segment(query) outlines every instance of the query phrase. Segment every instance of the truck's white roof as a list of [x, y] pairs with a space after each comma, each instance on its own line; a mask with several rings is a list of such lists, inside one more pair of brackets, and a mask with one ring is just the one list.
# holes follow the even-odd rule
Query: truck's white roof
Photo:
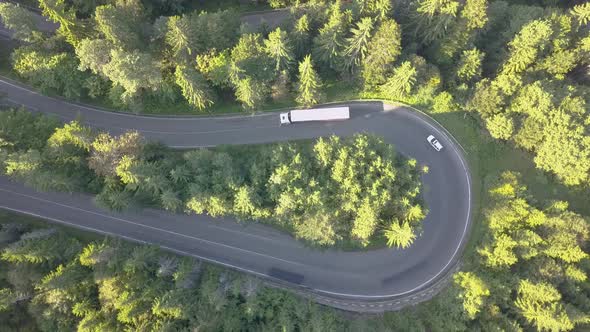
[[350, 119], [349, 107], [335, 107], [333, 108], [323, 108], [311, 109], [293, 110], [290, 112], [291, 120], [292, 122], [309, 121], [334, 120]]

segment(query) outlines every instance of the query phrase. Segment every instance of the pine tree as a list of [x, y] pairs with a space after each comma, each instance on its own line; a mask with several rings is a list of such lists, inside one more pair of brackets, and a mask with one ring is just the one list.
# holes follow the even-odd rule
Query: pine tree
[[388, 246], [391, 247], [395, 246], [399, 248], [406, 248], [410, 246], [413, 242], [416, 237], [414, 232], [411, 227], [409, 222], [404, 222], [400, 224], [398, 220], [393, 220], [389, 226], [384, 230], [384, 236], [386, 237]]
[[343, 54], [345, 42], [345, 34], [348, 26], [352, 18], [350, 13], [342, 11], [342, 5], [340, 0], [336, 0], [330, 7], [330, 15], [327, 23], [319, 30], [319, 35], [314, 38], [313, 43], [313, 49], [312, 53], [316, 61], [334, 70], [338, 70], [342, 66]]
[[298, 104], [307, 107], [311, 106], [320, 102], [322, 98], [321, 91], [321, 82], [319, 77], [312, 64], [311, 56], [307, 55], [299, 65], [299, 82], [297, 87], [298, 93], [296, 100]]
[[297, 58], [301, 58], [311, 50], [310, 43], [311, 45], [310, 27], [310, 23], [307, 14], [304, 14], [297, 20], [293, 29], [290, 33], [291, 39], [293, 42], [294, 48], [294, 52]]
[[394, 69], [393, 75], [389, 78], [385, 84], [381, 86], [381, 90], [385, 93], [388, 98], [397, 99], [402, 99], [409, 95], [416, 81], [416, 76], [417, 72], [415, 68], [409, 61], [404, 61], [401, 65]]
[[368, 43], [366, 55], [362, 61], [362, 74], [365, 86], [373, 87], [385, 83], [388, 72], [401, 52], [401, 30], [398, 24], [393, 19], [386, 19], [381, 22], [373, 36]]
[[357, 23], [356, 27], [352, 28], [351, 31], [352, 36], [346, 39], [347, 45], [344, 51], [344, 54], [346, 58], [344, 67], [353, 72], [357, 66], [363, 61], [367, 53], [368, 48], [368, 44], [370, 40], [374, 25], [373, 19], [369, 17], [364, 17]]
[[195, 70], [189, 67], [177, 66], [175, 73], [176, 83], [181, 89], [183, 95], [190, 105], [199, 110], [203, 110], [213, 105], [214, 103], [213, 99], [213, 94], [203, 76]]
[[291, 44], [286, 32], [281, 30], [279, 27], [269, 34], [267, 39], [264, 42], [266, 51], [269, 55], [275, 62], [275, 71], [279, 72], [283, 70], [288, 70], [294, 58]]

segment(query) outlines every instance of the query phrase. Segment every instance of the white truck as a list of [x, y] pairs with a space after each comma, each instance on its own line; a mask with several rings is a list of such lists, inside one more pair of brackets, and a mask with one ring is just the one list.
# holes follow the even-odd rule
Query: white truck
[[284, 124], [289, 124], [298, 122], [315, 121], [342, 120], [350, 119], [349, 107], [335, 107], [333, 108], [303, 109], [301, 110], [292, 110], [287, 113], [281, 113], [280, 116], [281, 125]]

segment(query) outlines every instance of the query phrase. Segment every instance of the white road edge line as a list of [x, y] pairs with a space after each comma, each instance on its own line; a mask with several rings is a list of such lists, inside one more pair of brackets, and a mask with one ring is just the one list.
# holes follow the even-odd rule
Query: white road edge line
[[[468, 169], [462, 156], [457, 149], [453, 141], [452, 147], [455, 153], [459, 158], [465, 174], [467, 182], [468, 196], [468, 204], [467, 217], [460, 241], [449, 260], [439, 272], [421, 284], [407, 291], [394, 294], [374, 296], [361, 296], [365, 298], [386, 298], [402, 296], [416, 291], [431, 282], [443, 273], [452, 263], [463, 244], [467, 232], [471, 217], [471, 181]], [[348, 297], [358, 297], [358, 295], [326, 291], [315, 289], [314, 290], [318, 292], [337, 296]], [[425, 120], [421, 120], [439, 134], [448, 139], [446, 140], [452, 141], [447, 135]]]
[[[451, 257], [441, 270], [436, 274], [421, 284], [407, 291], [394, 294], [384, 295], [360, 295], [327, 291], [319, 289], [311, 289], [314, 291], [321, 293], [344, 297], [361, 298], [386, 298], [402, 296], [415, 291], [423, 287], [441, 275], [449, 266], [453, 261], [463, 244], [470, 223], [471, 215], [471, 181], [467, 167], [463, 158], [457, 149], [454, 141], [445, 133], [440, 130], [424, 119], [420, 119], [426, 124], [435, 131], [449, 140], [453, 142], [453, 150], [458, 157], [462, 165], [467, 182], [468, 196], [468, 207], [467, 216], [461, 238]], [[150, 117], [138, 115], [107, 111], [75, 104], [56, 98], [45, 96], [45, 97], [80, 108], [107, 114], [129, 117], [157, 119], [159, 117]], [[161, 118], [168, 120], [180, 120], [185, 121], [190, 120], [217, 119], [221, 120], [235, 118], [247, 118], [257, 116], [265, 116], [276, 115], [272, 113], [266, 114], [256, 114], [248, 116], [220, 117], [203, 117], [181, 118]], [[39, 95], [39, 93], [3, 80], [4, 76], [0, 76], [0, 82], [34, 94]], [[184, 148], [207, 147], [211, 145], [203, 145], [199, 146], [170, 146], [173, 148]], [[286, 262], [294, 264], [302, 265], [304, 264], [287, 261]], [[174, 232], [153, 228], [161, 231], [174, 233]], [[211, 242], [223, 246], [228, 246], [223, 244]], [[234, 249], [246, 251], [245, 249], [235, 248]], [[203, 239], [195, 238], [202, 241], [209, 241]], [[266, 256], [265, 254], [255, 253], [262, 256]], [[148, 228], [152, 226], [141, 225]], [[269, 255], [268, 257], [278, 259]], [[411, 112], [419, 113], [414, 110]], [[61, 205], [61, 204], [53, 202], [55, 204]], [[92, 213], [91, 211], [85, 211]]]
[[0, 208], [12, 211], [43, 219], [47, 219], [60, 224], [64, 224], [72, 227], [91, 231], [109, 236], [121, 238], [139, 243], [156, 245], [166, 250], [193, 257], [209, 262], [222, 265], [228, 267], [241, 271], [264, 277], [270, 278], [275, 280], [279, 280], [274, 277], [255, 271], [247, 269], [217, 260], [212, 259], [188, 252], [155, 243], [150, 242], [119, 234], [114, 233], [72, 223], [59, 219], [43, 216], [30, 212], [0, 205]]
[[209, 116], [211, 117], [201, 116], [173, 117], [151, 116], [124, 113], [113, 110], [106, 110], [69, 102], [65, 100], [49, 96], [43, 95], [38, 92], [11, 82], [12, 80], [4, 76], [0, 75], [0, 82], [20, 90], [28, 92], [37, 95], [41, 95], [46, 98], [66, 104], [75, 107], [91, 111], [124, 117], [158, 119], [177, 121], [196, 121], [206, 119], [216, 119], [220, 120], [233, 119], [246, 119], [254, 117], [263, 117], [276, 116], [276, 113], [271, 112], [265, 113], [258, 113], [247, 115]]
[[36, 200], [70, 209], [92, 214], [106, 218], [111, 219], [141, 227], [166, 233], [181, 237], [227, 248], [275, 260], [295, 265], [305, 266], [304, 264], [260, 253], [249, 250], [228, 245], [208, 240], [193, 236], [183, 234], [168, 230], [162, 229], [157, 227], [146, 225], [128, 220], [95, 212], [72, 206], [59, 203], [33, 196], [1, 188], [0, 191], [6, 192]]

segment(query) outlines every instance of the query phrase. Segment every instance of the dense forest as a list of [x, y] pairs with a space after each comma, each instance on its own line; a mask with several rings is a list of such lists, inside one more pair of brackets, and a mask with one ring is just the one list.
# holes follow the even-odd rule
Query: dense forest
[[121, 331], [125, 330], [144, 331], [275, 331], [324, 331], [340, 329], [345, 320], [334, 312], [283, 291], [264, 286], [260, 280], [203, 263], [192, 258], [175, 256], [161, 252], [155, 247], [133, 245], [110, 239], [100, 241], [84, 242], [53, 228], [36, 229], [16, 222], [3, 214], [0, 232], [0, 247], [2, 251], [0, 263], [0, 319], [3, 331]]
[[353, 247], [367, 246], [372, 242], [383, 243], [385, 239], [390, 246], [407, 247], [413, 242], [427, 213], [421, 198], [420, 174], [428, 169], [419, 167], [416, 161], [396, 154], [394, 148], [377, 137], [360, 134], [347, 138], [332, 137], [311, 141], [252, 146], [225, 147], [184, 151], [175, 151], [156, 143], [147, 142], [135, 131], [117, 136], [96, 132], [76, 121], [63, 125], [53, 118], [20, 110], [4, 110], [0, 115], [0, 173], [19, 179], [41, 190], [80, 191], [95, 193], [98, 204], [114, 210], [124, 210], [134, 205], [159, 207], [173, 212], [206, 213], [212, 216], [234, 215], [242, 220], [255, 220], [281, 227], [313, 245], [343, 245]]
[[567, 203], [559, 201], [542, 203], [537, 201], [519, 181], [519, 175], [507, 171], [491, 183], [488, 194], [490, 205], [485, 212], [485, 236], [475, 251], [468, 254], [461, 272], [456, 274], [451, 285], [432, 300], [397, 312], [390, 312], [378, 317], [351, 316], [310, 303], [288, 292], [269, 288], [256, 279], [203, 264], [193, 259], [164, 253], [153, 247], [126, 244], [117, 240], [87, 241], [53, 228], [35, 228], [19, 223], [16, 216], [2, 216], [0, 243], [2, 250], [0, 265], [0, 316], [8, 330], [78, 331], [131, 330], [158, 331], [187, 331], [196, 328], [203, 331], [496, 331], [546, 330], [551, 331], [585, 330], [590, 326], [590, 285], [587, 280], [590, 264], [587, 247], [590, 240], [590, 227], [587, 219], [568, 210]]
[[295, 5], [279, 27], [240, 25], [239, 15], [231, 9], [211, 12], [188, 10], [188, 1], [82, 1], [40, 0], [39, 5], [46, 17], [60, 25], [55, 35], [37, 31], [33, 18], [26, 9], [6, 3], [0, 5], [0, 17], [24, 44], [13, 52], [11, 60], [14, 73], [45, 92], [59, 94], [72, 99], [95, 99], [98, 103], [138, 111], [178, 112], [184, 109], [222, 111], [228, 108], [227, 100], [234, 100], [247, 110], [259, 110], [269, 102], [310, 106], [333, 97], [375, 97], [406, 102], [436, 112], [464, 109], [480, 120], [493, 138], [511, 142], [531, 153], [538, 168], [552, 173], [567, 185], [588, 186], [590, 179], [590, 142], [587, 92], [590, 79], [590, 4], [548, 7], [502, 1], [471, 0], [467, 1], [356, 0], [351, 2], [314, 0], [306, 2], [272, 0], [271, 6]]
[[[199, 11], [187, 0], [94, 0], [38, 0], [43, 13], [60, 26], [55, 35], [37, 30], [31, 13], [18, 6], [0, 3], [0, 17], [21, 42], [10, 56], [11, 74], [45, 93], [135, 112], [180, 113], [226, 112], [238, 105], [247, 112], [282, 106], [309, 106], [334, 99], [377, 98], [408, 103], [446, 121], [452, 132], [476, 124], [472, 134], [463, 136], [477, 191], [481, 191], [472, 238], [461, 268], [448, 288], [428, 302], [377, 317], [355, 317], [305, 302], [289, 293], [266, 288], [247, 277], [160, 252], [151, 247], [133, 246], [110, 239], [91, 243], [58, 231], [3, 224], [1, 233], [0, 320], [44, 331], [87, 329], [201, 330], [368, 331], [565, 331], [590, 329], [590, 234], [587, 203], [590, 184], [590, 3], [581, 1], [537, 0], [395, 0], [312, 1], [269, 0], [272, 8], [291, 6], [281, 26], [240, 24], [239, 13], [230, 9]], [[21, 111], [0, 112], [0, 156], [4, 172], [39, 188], [96, 193], [98, 203], [119, 210], [135, 204], [156, 206], [170, 210], [232, 214], [244, 219], [263, 219], [272, 214], [275, 224], [312, 243], [328, 245], [352, 240], [356, 246], [380, 239], [400, 247], [411, 244], [426, 208], [419, 199], [419, 164], [399, 157], [377, 137], [363, 136], [256, 147], [174, 152], [131, 133], [116, 137], [97, 133], [75, 122], [66, 125]], [[369, 172], [351, 178], [344, 165], [375, 162], [377, 157], [387, 160], [383, 169], [396, 175], [394, 182]], [[391, 203], [360, 196], [351, 196], [342, 189], [379, 182], [381, 191], [398, 198]], [[346, 225], [331, 224], [321, 217], [328, 211], [349, 215]], [[501, 151], [514, 148], [523, 153], [512, 164], [500, 162]], [[190, 286], [178, 292], [182, 274], [194, 267]], [[281, 194], [299, 211], [288, 210], [276, 203]], [[503, 172], [508, 165], [527, 169], [527, 173]], [[331, 195], [327, 206], [312, 204], [325, 195]], [[44, 240], [42, 250], [30, 245], [29, 239]], [[190, 169], [197, 166], [208, 170], [202, 178]], [[297, 175], [283, 173], [296, 164]], [[259, 285], [251, 296], [247, 284]], [[349, 151], [346, 159], [334, 151]]]

